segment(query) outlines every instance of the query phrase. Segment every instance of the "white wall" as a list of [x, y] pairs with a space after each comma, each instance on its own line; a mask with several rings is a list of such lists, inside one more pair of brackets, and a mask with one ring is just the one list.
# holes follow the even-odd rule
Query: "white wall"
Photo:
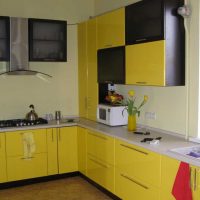
[[[138, 100], [143, 98], [143, 95], [146, 94], [149, 96], [149, 100], [147, 104], [142, 110], [143, 111], [141, 116], [138, 120], [139, 123], [145, 124], [153, 127], [162, 129], [183, 134], [189, 133], [192, 136], [197, 136], [198, 132], [197, 130], [198, 126], [198, 122], [197, 118], [198, 114], [198, 91], [199, 61], [199, 1], [195, 0], [189, 0], [189, 3], [192, 9], [192, 13], [191, 17], [187, 19], [187, 25], [189, 28], [189, 33], [187, 36], [189, 40], [189, 45], [187, 48], [189, 52], [189, 56], [187, 57], [189, 60], [189, 64], [187, 76], [187, 81], [189, 82], [186, 86], [180, 87], [169, 87], [165, 88], [159, 87], [151, 87], [127, 86], [117, 85], [117, 91], [122, 94], [126, 95], [129, 89], [134, 89], [138, 97]], [[115, 9], [131, 3], [136, 2], [136, 0], [127, 0], [123, 1], [119, 0], [95, 0], [95, 14], [98, 15], [107, 11]], [[156, 112], [157, 117], [156, 120], [148, 120], [144, 118], [144, 113], [147, 111], [152, 112]], [[187, 91], [187, 87], [188, 85], [189, 89], [189, 95]], [[187, 110], [187, 105], [189, 106], [189, 113]], [[188, 125], [189, 128], [187, 128], [187, 121]], [[189, 100], [188, 104], [187, 103], [188, 99]]]
[[[30, 63], [31, 69], [35, 69], [44, 72], [53, 76], [52, 80], [48, 84], [34, 77], [20, 76], [11, 76], [5, 79], [0, 76], [0, 119], [17, 118], [24, 117], [29, 110], [28, 106], [32, 103], [34, 104], [39, 115], [42, 116], [46, 113], [54, 113], [55, 110], [61, 110], [63, 115], [78, 115], [78, 83], [77, 50], [77, 26], [68, 26], [67, 45], [67, 62], [56, 63], [40, 62]], [[70, 24], [86, 20], [94, 13], [94, 1], [92, 0], [36, 0], [19, 0], [15, 1], [11, 0], [0, 0], [0, 10], [1, 16], [5, 16], [28, 17], [50, 19], [67, 20]], [[0, 70], [4, 69], [5, 63], [0, 63]]]

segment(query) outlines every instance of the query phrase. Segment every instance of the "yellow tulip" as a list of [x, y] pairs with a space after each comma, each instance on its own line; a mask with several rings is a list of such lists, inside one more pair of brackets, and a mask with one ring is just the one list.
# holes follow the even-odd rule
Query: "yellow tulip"
[[144, 101], [146, 102], [148, 100], [148, 96], [146, 95], [144, 95]]
[[129, 96], [132, 97], [134, 96], [135, 92], [132, 90], [131, 89], [128, 93]]

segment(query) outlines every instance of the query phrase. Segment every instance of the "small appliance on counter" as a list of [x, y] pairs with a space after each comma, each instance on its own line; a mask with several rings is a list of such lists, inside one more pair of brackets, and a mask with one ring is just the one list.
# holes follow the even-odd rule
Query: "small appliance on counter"
[[111, 126], [115, 126], [126, 125], [128, 120], [128, 115], [126, 111], [124, 111], [125, 107], [126, 106], [113, 105], [99, 104], [97, 108], [97, 121], [104, 124]]

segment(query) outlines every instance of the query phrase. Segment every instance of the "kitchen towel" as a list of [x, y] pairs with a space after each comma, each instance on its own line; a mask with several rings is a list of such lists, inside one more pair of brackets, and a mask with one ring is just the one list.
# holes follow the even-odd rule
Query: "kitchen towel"
[[190, 168], [188, 163], [181, 162], [176, 176], [172, 191], [172, 193], [176, 200], [192, 200], [192, 193], [190, 185]]
[[23, 137], [24, 153], [24, 158], [27, 159], [32, 158], [32, 154], [35, 152], [36, 148], [35, 142], [34, 139], [33, 133], [29, 132], [25, 132], [24, 134], [23, 132]]

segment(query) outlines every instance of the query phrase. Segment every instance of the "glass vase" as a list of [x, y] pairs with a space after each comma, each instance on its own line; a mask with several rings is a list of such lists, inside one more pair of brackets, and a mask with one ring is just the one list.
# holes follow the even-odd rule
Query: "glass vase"
[[135, 131], [136, 129], [136, 115], [129, 115], [128, 118], [128, 131]]

